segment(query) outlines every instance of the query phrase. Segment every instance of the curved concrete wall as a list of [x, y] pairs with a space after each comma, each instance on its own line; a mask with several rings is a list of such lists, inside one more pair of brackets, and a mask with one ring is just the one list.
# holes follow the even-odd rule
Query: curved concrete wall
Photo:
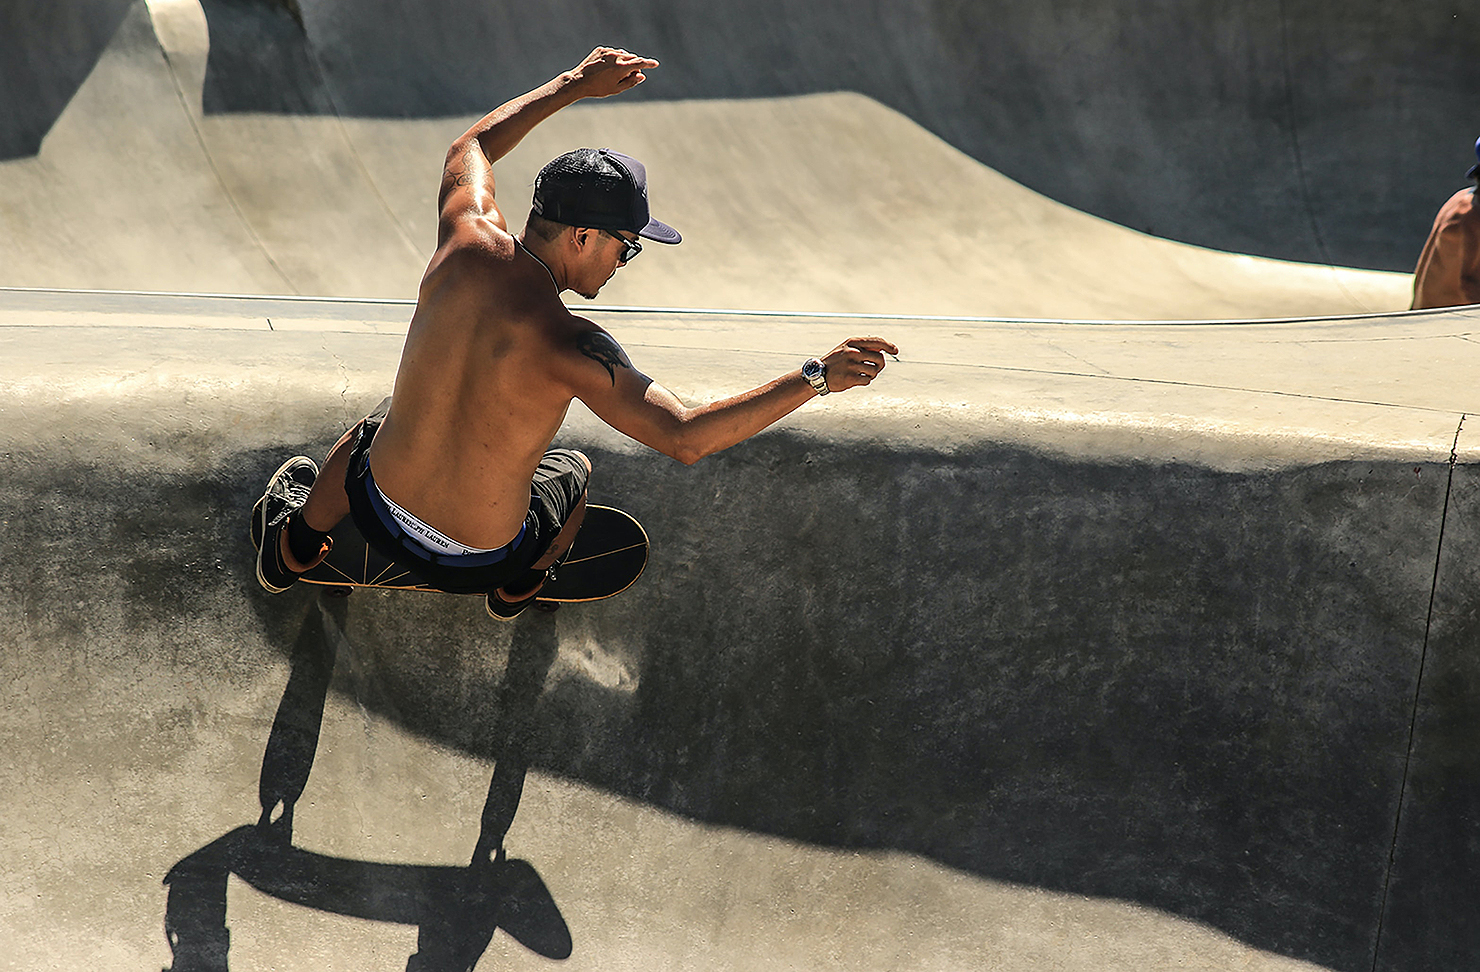
[[[541, 81], [589, 48], [553, 34], [545, 46], [523, 43], [534, 27], [508, 11], [481, 10], [461, 32], [444, 29], [467, 11], [432, 4], [402, 25], [408, 8], [305, 7], [308, 35], [282, 4], [185, 0], [136, 2], [81, 88], [54, 78], [70, 99], [36, 156], [0, 164], [0, 283], [14, 286], [401, 297], [413, 295], [434, 237], [434, 188], [447, 143], [490, 104]], [[656, 208], [686, 232], [685, 244], [628, 266], [602, 294], [612, 304], [1079, 319], [1247, 319], [1396, 310], [1410, 301], [1410, 277], [1238, 256], [1157, 239], [1057, 203], [997, 173], [920, 125], [940, 127], [909, 104], [895, 111], [870, 81], [871, 97], [822, 82], [831, 61], [818, 55], [816, 82], [792, 86], [811, 95], [738, 100], [711, 86], [725, 59], [698, 57], [693, 40], [645, 36], [640, 5], [631, 24], [609, 24], [609, 39], [646, 40], [677, 52], [634, 97], [578, 106], [541, 125], [498, 169], [500, 196], [517, 225], [535, 172], [549, 158], [578, 144], [616, 144], [647, 161]], [[889, 45], [913, 43], [909, 31], [873, 35], [860, 28], [858, 57], [873, 62], [950, 65], [945, 52], [905, 59]], [[1297, 206], [1275, 222], [1268, 206], [1244, 197], [1231, 207], [1280, 240], [1302, 240], [1310, 221]], [[1434, 203], [1411, 208], [1416, 228], [1390, 237], [1416, 255]], [[401, 92], [381, 107], [413, 118], [360, 118], [382, 85]], [[480, 37], [488, 41], [474, 62], [438, 58]], [[738, 82], [752, 62], [740, 43], [733, 95], [756, 93]], [[918, 97], [939, 112], [960, 101], [927, 94]], [[1388, 227], [1363, 209], [1358, 224]], [[1180, 163], [1161, 160], [1167, 180]], [[1016, 97], [981, 104], [1024, 104]], [[840, 63], [839, 79], [858, 71]]]
[[1228, 250], [1313, 262], [1409, 270], [1435, 209], [1461, 179], [1475, 132], [1469, 93], [1480, 88], [1470, 44], [1480, 31], [1476, 10], [1442, 0], [1403, 5], [1254, 2], [1219, 4], [927, 0], [915, 3], [731, 3], [696, 12], [661, 0], [609, 9], [578, 2], [534, 7], [447, 0], [416, 12], [377, 0], [311, 0], [302, 5], [310, 42], [322, 52], [342, 112], [413, 116], [436, 110], [475, 110], [488, 72], [516, 69], [532, 61], [557, 72], [587, 37], [609, 37], [660, 58], [681, 80], [657, 97], [769, 97], [815, 91], [853, 90], [893, 107], [990, 167], [1071, 206], [1156, 235]]
[[[1388, 322], [1268, 327], [1292, 350], [1319, 332], [1359, 353], [1368, 334], [1395, 370], [1380, 400], [1296, 393], [1301, 366], [1271, 367], [1241, 413], [1226, 387], [1158, 385], [1150, 336], [1139, 377], [1106, 369], [1081, 385], [1041, 369], [1062, 397], [991, 389], [987, 406], [930, 342], [994, 337], [899, 322], [890, 332], [909, 352], [870, 393], [831, 398], [745, 445], [684, 469], [576, 414], [562, 435], [595, 457], [594, 498], [630, 509], [649, 527], [655, 551], [647, 576], [627, 596], [497, 627], [468, 598], [360, 593], [336, 605], [304, 589], [270, 599], [254, 585], [244, 517], [263, 478], [292, 450], [318, 454], [387, 388], [405, 305], [105, 297], [15, 295], [7, 315], [0, 437], [4, 721], [13, 748], [3, 767], [15, 886], [33, 886], [26, 946], [61, 957], [75, 927], [130, 943], [155, 936], [166, 869], [257, 814], [253, 776], [287, 667], [337, 644], [340, 686], [367, 762], [309, 780], [297, 832], [342, 857], [460, 859], [472, 842], [447, 819], [477, 799], [436, 780], [446, 756], [408, 757], [397, 732], [484, 763], [503, 756], [499, 694], [506, 658], [532, 645], [555, 659], [530, 716], [534, 765], [580, 788], [522, 809], [526, 840], [589, 963], [666, 968], [636, 943], [670, 921], [683, 930], [738, 921], [748, 894], [796, 896], [836, 925], [805, 945], [773, 927], [757, 934], [853, 968], [916, 966], [943, 950], [970, 966], [1001, 954], [1072, 968], [1227, 968], [1185, 942], [1204, 925], [1259, 951], [1258, 969], [1293, 959], [1339, 970], [1460, 967], [1477, 948], [1467, 859], [1476, 811], [1475, 552], [1473, 434], [1459, 429], [1465, 389], [1420, 390]], [[809, 892], [795, 883], [815, 846], [900, 855], [970, 878], [1116, 902], [1194, 923], [1151, 932], [1119, 958], [954, 939], [942, 916], [970, 898], [957, 888], [906, 934], [877, 924], [922, 900], [888, 882]], [[704, 896], [683, 883], [657, 890], [695, 840], [641, 824], [631, 858], [579, 863], [578, 845], [623, 839], [625, 809], [584, 835], [559, 829], [596, 792], [697, 821], [703, 833], [767, 834], [801, 845], [716, 871], [752, 875], [693, 914], [648, 916], [625, 942], [604, 938], [634, 886], [679, 902]], [[682, 327], [637, 318], [611, 322], [642, 362], [687, 395], [710, 395], [777, 370], [779, 356], [731, 350], [750, 320]], [[362, 925], [272, 937], [287, 922], [235, 897], [233, 954], [362, 947]], [[1003, 380], [1021, 378], [1034, 341], [1016, 346], [996, 331]], [[1473, 318], [1430, 313], [1405, 320], [1441, 342]], [[380, 807], [420, 792], [415, 825], [405, 832]], [[379, 913], [374, 882], [339, 903], [343, 914]], [[843, 322], [790, 321], [794, 342], [816, 342]], [[1301, 429], [1343, 408], [1346, 441]], [[990, 927], [991, 909], [965, 909], [966, 926]], [[106, 833], [108, 869], [90, 863]], [[1069, 937], [1098, 935], [1078, 916]], [[738, 952], [704, 962], [739, 969]], [[1281, 413], [1285, 435], [1259, 437]], [[1010, 925], [1039, 907], [1016, 903]]]
[[[205, 110], [409, 118], [478, 114], [503, 97], [566, 68], [599, 38], [651, 53], [666, 62], [664, 81], [633, 98], [682, 99], [765, 98], [853, 90], [893, 108], [991, 168], [1070, 206], [1155, 235], [1227, 250], [1319, 263], [1410, 270], [1436, 208], [1461, 181], [1475, 133], [1470, 96], [1480, 83], [1471, 48], [1480, 28], [1473, 8], [1443, 0], [1415, 2], [1197, 4], [930, 0], [912, 3], [813, 3], [804, 7], [767, 0], [699, 6], [654, 0], [608, 7], [577, 2], [531, 5], [445, 0], [411, 6], [379, 0], [203, 0], [213, 53], [205, 94]], [[4, 136], [8, 154], [30, 152], [75, 88], [121, 8], [117, 2], [72, 0], [40, 18], [13, 0], [4, 13], [20, 29], [0, 34], [8, 42], [3, 100], [15, 129]]]

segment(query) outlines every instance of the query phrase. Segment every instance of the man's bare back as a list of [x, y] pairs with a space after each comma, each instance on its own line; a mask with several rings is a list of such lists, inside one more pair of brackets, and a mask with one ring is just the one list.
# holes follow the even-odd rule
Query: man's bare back
[[[640, 238], [677, 244], [680, 234], [648, 215], [645, 168], [633, 158], [604, 149], [569, 152], [542, 169], [528, 223], [516, 239], [496, 201], [492, 166], [542, 120], [578, 99], [614, 95], [643, 82], [659, 62], [616, 49], [597, 48], [575, 68], [493, 111], [452, 144], [441, 188], [438, 245], [422, 281], [395, 383], [392, 404], [362, 460], [376, 495], [455, 543], [476, 549], [519, 548], [531, 516], [531, 482], [575, 397], [617, 430], [686, 464], [728, 447], [765, 428], [815, 396], [871, 383], [898, 348], [879, 337], [849, 338], [824, 356], [748, 392], [693, 408], [640, 372], [610, 333], [566, 309], [559, 296], [566, 289], [593, 298], [616, 271], [641, 250]], [[270, 591], [286, 589], [317, 548], [313, 545], [352, 510], [345, 484], [356, 431], [336, 443], [294, 522], [265, 540], [257, 576]]]
[[431, 525], [470, 547], [494, 548], [509, 542], [522, 526], [529, 506], [529, 485], [537, 464], [563, 422], [573, 393], [551, 373], [549, 363], [574, 341], [572, 316], [563, 309], [546, 270], [521, 247], [508, 246], [504, 252], [458, 244], [440, 251], [423, 283], [396, 378], [393, 405], [372, 446], [370, 458], [383, 494]]

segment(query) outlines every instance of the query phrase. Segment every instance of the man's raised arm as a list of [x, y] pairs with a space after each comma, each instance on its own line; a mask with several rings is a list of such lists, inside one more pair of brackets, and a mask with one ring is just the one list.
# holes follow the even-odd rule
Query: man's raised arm
[[587, 97], [606, 97], [626, 90], [646, 80], [644, 72], [658, 66], [658, 61], [618, 49], [598, 47], [578, 65], [543, 85], [496, 108], [453, 142], [448, 153], [438, 202], [441, 220], [439, 243], [444, 241], [461, 216], [489, 216], [507, 229], [494, 203], [494, 184], [491, 165], [514, 148], [535, 126], [565, 106]]
[[[576, 394], [601, 420], [638, 441], [687, 464], [731, 446], [758, 433], [820, 393], [798, 369], [744, 393], [702, 406], [689, 407], [658, 383], [635, 369], [624, 351], [606, 331], [592, 330], [577, 335], [578, 356], [567, 358]], [[836, 392], [871, 383], [885, 367], [884, 354], [898, 355], [897, 346], [877, 336], [848, 338], [821, 359], [826, 389]]]

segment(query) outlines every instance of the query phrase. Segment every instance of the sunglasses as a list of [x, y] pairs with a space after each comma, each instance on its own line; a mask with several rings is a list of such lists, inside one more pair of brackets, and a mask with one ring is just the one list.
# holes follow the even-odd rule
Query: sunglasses
[[624, 248], [620, 260], [624, 263], [629, 263], [638, 255], [642, 252], [642, 245], [638, 240], [634, 239], [630, 240], [615, 233], [604, 229], [599, 231], [618, 240], [624, 244]]

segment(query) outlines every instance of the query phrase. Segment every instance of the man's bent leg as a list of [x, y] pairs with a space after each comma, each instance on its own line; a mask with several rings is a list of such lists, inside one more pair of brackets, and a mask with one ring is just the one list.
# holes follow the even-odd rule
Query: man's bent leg
[[509, 602], [527, 599], [533, 593], [537, 593], [548, 577], [549, 570], [561, 560], [571, 547], [582, 523], [586, 509], [586, 498], [583, 494], [569, 518], [548, 549], [529, 569], [524, 575], [494, 592], [502, 599]]
[[549, 529], [559, 526], [554, 538], [527, 571], [487, 596], [487, 609], [492, 616], [510, 620], [533, 601], [549, 575], [550, 569], [559, 563], [571, 547], [583, 521], [586, 509], [591, 463], [584, 454], [574, 450], [553, 450], [540, 465], [532, 490], [541, 525]]
[[300, 513], [305, 525], [317, 532], [327, 534], [351, 511], [345, 485], [350, 453], [359, 431], [359, 424], [342, 436], [331, 449]]
[[304, 573], [323, 559], [332, 544], [327, 534], [350, 512], [345, 480], [351, 451], [363, 425], [363, 421], [341, 437], [331, 449], [321, 470], [305, 457], [296, 457], [280, 468], [267, 493], [253, 510], [253, 529], [259, 541], [258, 570], [258, 582], [271, 593], [283, 593]]
[[587, 506], [587, 496], [583, 493], [571, 515], [545, 554], [531, 566], [533, 570], [544, 571], [561, 561], [572, 545], [583, 521]]

